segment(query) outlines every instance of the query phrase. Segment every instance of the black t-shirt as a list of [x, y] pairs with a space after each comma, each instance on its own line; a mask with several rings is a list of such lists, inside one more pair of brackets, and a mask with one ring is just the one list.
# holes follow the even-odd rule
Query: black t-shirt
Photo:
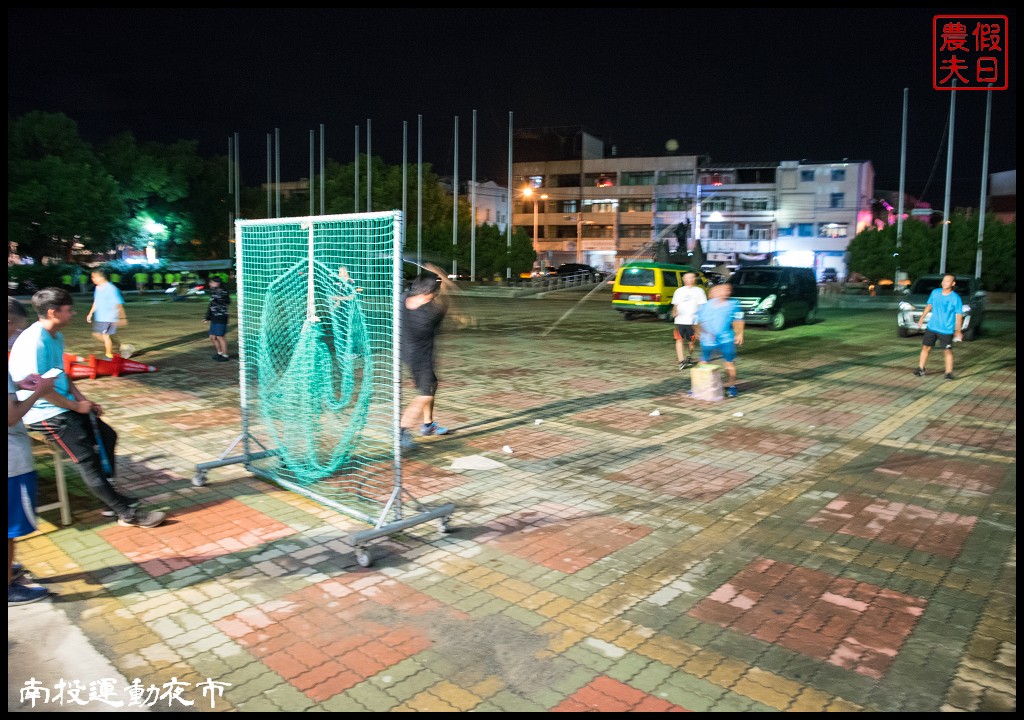
[[401, 297], [402, 321], [402, 344], [401, 349], [402, 359], [413, 368], [426, 368], [433, 367], [434, 357], [434, 340], [445, 315], [446, 309], [439, 303], [433, 300], [414, 309], [409, 309], [406, 305], [407, 293]]
[[230, 297], [229, 293], [221, 287], [216, 288], [211, 288], [209, 292], [210, 300], [205, 319], [209, 320], [214, 323], [228, 323]]

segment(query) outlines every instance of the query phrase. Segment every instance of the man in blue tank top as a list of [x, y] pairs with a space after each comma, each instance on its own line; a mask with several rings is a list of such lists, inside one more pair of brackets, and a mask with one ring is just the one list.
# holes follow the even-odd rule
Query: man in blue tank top
[[959, 294], [954, 291], [955, 275], [946, 272], [942, 279], [940, 288], [933, 289], [919, 319], [919, 328], [924, 326], [926, 317], [931, 316], [924, 334], [919, 359], [919, 366], [913, 374], [920, 377], [925, 376], [925, 365], [932, 347], [937, 343], [941, 346], [944, 352], [945, 376], [946, 380], [953, 380], [954, 358], [952, 348], [953, 342], [962, 340], [963, 304]]

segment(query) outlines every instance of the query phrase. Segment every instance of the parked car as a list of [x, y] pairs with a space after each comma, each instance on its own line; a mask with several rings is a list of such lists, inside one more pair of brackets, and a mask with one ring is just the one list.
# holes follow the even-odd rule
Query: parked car
[[622, 313], [625, 320], [632, 320], [641, 315], [654, 315], [660, 319], [671, 320], [671, 301], [675, 290], [683, 284], [683, 275], [688, 272], [695, 272], [697, 276], [697, 284], [706, 291], [710, 284], [704, 273], [689, 266], [649, 261], [635, 261], [622, 265], [615, 278], [612, 290], [612, 308]]
[[557, 274], [556, 268], [548, 267], [542, 269], [538, 267], [535, 267], [531, 270], [520, 273], [519, 278], [522, 280], [534, 280], [540, 278], [555, 277]]
[[[900, 338], [923, 332], [928, 327], [926, 322], [923, 328], [918, 326], [922, 312], [932, 290], [941, 287], [942, 274], [928, 274], [915, 279], [898, 305], [897, 326], [897, 333]], [[959, 294], [963, 302], [963, 313], [962, 334], [965, 340], [973, 341], [981, 332], [985, 317], [988, 294], [981, 289], [980, 280], [970, 275], [955, 275], [954, 291]]]
[[556, 275], [560, 278], [567, 279], [580, 279], [590, 281], [599, 282], [607, 277], [607, 274], [589, 265], [576, 263], [564, 263], [559, 265], [556, 271]]
[[738, 301], [744, 313], [744, 322], [750, 325], [767, 325], [773, 330], [780, 330], [792, 321], [812, 322], [816, 315], [818, 306], [818, 287], [813, 269], [804, 267], [768, 266], [749, 266], [738, 269], [729, 279], [733, 287], [732, 294]]
[[838, 272], [836, 268], [832, 267], [825, 267], [822, 272], [822, 283], [828, 283], [837, 282], [838, 278]]

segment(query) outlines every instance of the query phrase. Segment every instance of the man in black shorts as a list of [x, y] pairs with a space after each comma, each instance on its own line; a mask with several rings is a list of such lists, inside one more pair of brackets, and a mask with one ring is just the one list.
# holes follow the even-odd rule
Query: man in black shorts
[[438, 425], [433, 418], [434, 403], [438, 382], [435, 372], [434, 357], [435, 338], [446, 315], [448, 307], [443, 295], [452, 284], [442, 269], [427, 263], [424, 267], [432, 273], [415, 278], [401, 300], [401, 355], [413, 378], [417, 394], [401, 416], [401, 448], [409, 449], [413, 448], [412, 429], [419, 423], [419, 434], [426, 436], [447, 434], [449, 429]]

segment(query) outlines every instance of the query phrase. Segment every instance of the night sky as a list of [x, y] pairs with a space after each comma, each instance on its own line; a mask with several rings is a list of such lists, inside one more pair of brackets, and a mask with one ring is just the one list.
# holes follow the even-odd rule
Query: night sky
[[[871, 160], [876, 168], [876, 191], [899, 189], [904, 88], [908, 89], [906, 192], [943, 208], [946, 177], [945, 127], [950, 115], [950, 93], [932, 90], [931, 20], [934, 14], [1008, 15], [1009, 90], [993, 93], [989, 172], [1016, 169], [1016, 14], [1007, 8], [782, 10], [536, 9], [230, 9], [16, 9], [8, 10], [8, 110], [11, 117], [35, 110], [66, 113], [91, 143], [128, 130], [142, 141], [199, 140], [202, 155], [226, 155], [229, 136], [239, 132], [243, 182], [253, 185], [266, 178], [267, 135], [280, 130], [283, 181], [308, 176], [310, 131], [325, 125], [326, 156], [347, 164], [353, 159], [355, 126], [360, 126], [360, 150], [365, 154], [368, 118], [373, 153], [394, 164], [402, 160], [403, 121], [408, 123], [408, 160], [417, 162], [417, 116], [423, 116], [424, 158], [440, 175], [453, 172], [454, 116], [459, 116], [459, 174], [467, 180], [471, 172], [473, 110], [477, 115], [477, 179], [507, 180], [509, 112], [515, 127], [581, 126], [616, 147], [618, 156], [663, 155], [668, 141], [678, 141], [678, 153], [707, 155], [715, 163], [744, 162]], [[954, 205], [978, 205], [985, 123], [985, 92], [958, 92], [956, 97], [952, 197]], [[319, 133], [314, 145], [319, 168]]]

